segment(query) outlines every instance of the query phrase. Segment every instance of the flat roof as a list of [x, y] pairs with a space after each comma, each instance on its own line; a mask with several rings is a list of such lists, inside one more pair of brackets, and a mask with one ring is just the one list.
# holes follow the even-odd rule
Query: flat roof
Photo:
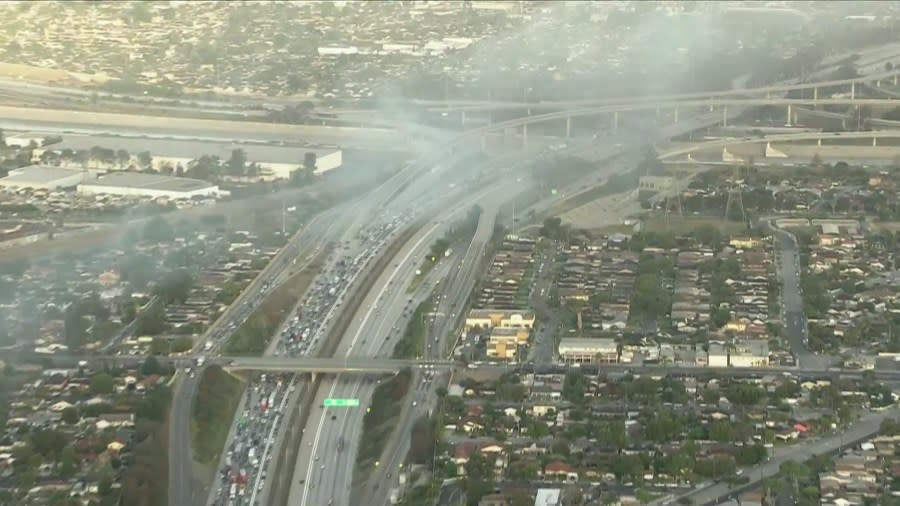
[[564, 349], [573, 351], [584, 350], [617, 350], [618, 346], [615, 340], [610, 338], [561, 338], [558, 348], [561, 354], [564, 350]]
[[133, 155], [148, 150], [151, 155], [164, 157], [197, 159], [204, 155], [217, 156], [222, 160], [229, 159], [233, 150], [242, 149], [246, 153], [248, 162], [302, 164], [305, 153], [312, 152], [321, 157], [340, 151], [340, 148], [305, 147], [301, 146], [287, 146], [278, 144], [223, 142], [198, 140], [151, 138], [102, 135], [72, 135], [64, 134], [62, 142], [48, 145], [43, 148], [54, 151], [68, 149], [75, 151], [88, 150], [97, 146], [114, 150], [124, 150]]
[[197, 190], [214, 186], [210, 183], [202, 180], [162, 175], [155, 175], [132, 172], [112, 172], [100, 178], [81, 184], [81, 186], [104, 187], [121, 187], [184, 192]]
[[10, 171], [9, 175], [0, 179], [0, 182], [5, 184], [25, 186], [29, 184], [45, 184], [84, 173], [82, 170], [40, 165], [32, 165]]
[[561, 489], [552, 489], [542, 488], [537, 490], [534, 506], [556, 506], [560, 504]]

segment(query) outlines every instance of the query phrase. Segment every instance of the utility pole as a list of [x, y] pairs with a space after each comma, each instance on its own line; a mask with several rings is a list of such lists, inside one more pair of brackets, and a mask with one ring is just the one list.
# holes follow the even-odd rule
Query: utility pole
[[282, 237], [285, 237], [286, 231], [286, 211], [285, 202], [283, 198], [282, 201], [282, 228], [281, 226]]

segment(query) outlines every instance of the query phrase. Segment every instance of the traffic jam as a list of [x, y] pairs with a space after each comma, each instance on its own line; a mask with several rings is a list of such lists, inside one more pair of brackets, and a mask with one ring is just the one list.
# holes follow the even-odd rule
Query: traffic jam
[[[263, 493], [268, 475], [267, 470], [290, 394], [296, 390], [296, 381], [293, 374], [260, 374], [250, 380], [237, 410], [230, 440], [226, 442], [224, 455], [221, 460], [218, 483], [209, 503], [218, 506], [264, 505]], [[410, 218], [406, 217], [392, 217], [378, 221], [360, 231], [355, 239], [342, 242], [334, 248], [325, 263], [325, 267], [311, 286], [305, 299], [282, 324], [273, 352], [277, 356], [303, 356], [315, 353], [322, 342], [353, 281], [370, 261], [380, 252], [387, 242]]]

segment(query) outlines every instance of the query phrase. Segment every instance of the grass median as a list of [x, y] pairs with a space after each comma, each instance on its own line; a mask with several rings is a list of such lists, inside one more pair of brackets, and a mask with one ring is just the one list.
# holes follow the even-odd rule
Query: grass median
[[393, 358], [402, 359], [413, 359], [419, 357], [424, 356], [424, 348], [427, 337], [427, 330], [426, 317], [432, 311], [433, 305], [431, 298], [419, 304], [413, 314], [406, 328], [402, 337], [395, 346], [393, 352]]
[[363, 433], [361, 438], [354, 476], [364, 479], [371, 474], [370, 470], [378, 465], [378, 459], [389, 440], [403, 408], [403, 402], [411, 386], [412, 378], [412, 371], [407, 367], [388, 380], [381, 383], [375, 390], [363, 421]]
[[192, 436], [191, 440], [195, 458], [198, 462], [209, 464], [217, 462], [225, 443], [236, 410], [239, 404], [243, 390], [243, 385], [241, 381], [227, 373], [220, 366], [210, 366], [205, 369], [199, 384], [196, 398], [193, 404], [191, 427]]
[[308, 266], [271, 292], [254, 312], [249, 317], [230, 337], [224, 348], [225, 353], [231, 355], [258, 356], [262, 355], [276, 331], [292, 309], [299, 302], [322, 265], [326, 252], [322, 251]]

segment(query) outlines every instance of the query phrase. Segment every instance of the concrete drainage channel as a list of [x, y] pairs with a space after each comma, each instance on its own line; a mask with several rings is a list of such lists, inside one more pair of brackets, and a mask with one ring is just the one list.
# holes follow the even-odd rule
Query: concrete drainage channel
[[[296, 405], [289, 405], [285, 411], [287, 418], [281, 426], [292, 428], [281, 447], [277, 457], [277, 476], [286, 478], [277, 478], [273, 480], [269, 498], [269, 504], [287, 506], [297, 457], [303, 433], [296, 427], [305, 428], [312, 405], [317, 393], [322, 378], [318, 377], [315, 382], [304, 382], [298, 389]], [[424, 226], [425, 221], [420, 220], [408, 227], [383, 251], [374, 264], [366, 273], [352, 293], [344, 302], [346, 308], [359, 308], [381, 274], [407, 242]], [[318, 354], [321, 358], [333, 356], [340, 339], [346, 332], [355, 315], [349, 317], [339, 318], [330, 332], [330, 339], [326, 339]]]

